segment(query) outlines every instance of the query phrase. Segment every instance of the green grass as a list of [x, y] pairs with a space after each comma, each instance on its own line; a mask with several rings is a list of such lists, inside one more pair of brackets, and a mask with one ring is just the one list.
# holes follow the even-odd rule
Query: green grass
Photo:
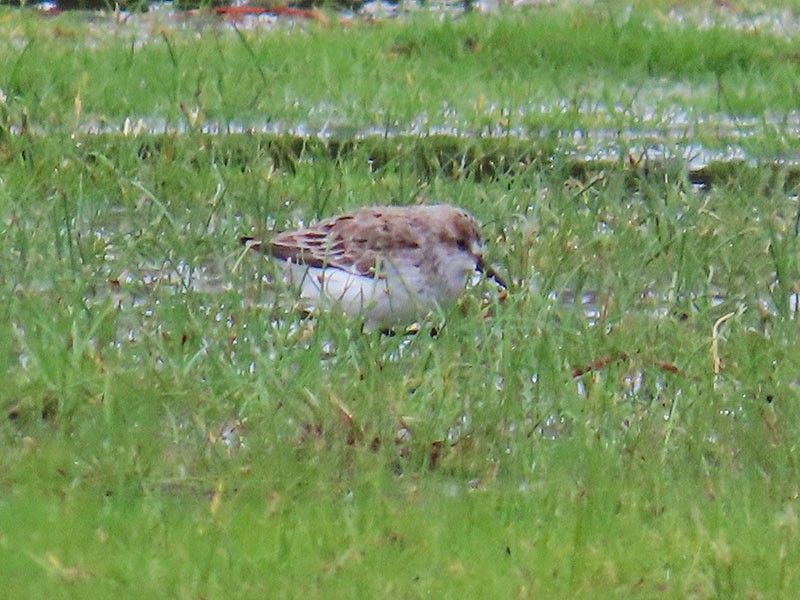
[[[569, 136], [528, 140], [404, 136], [330, 141], [264, 135], [84, 135], [74, 130], [88, 113], [118, 120], [132, 113], [180, 119], [174, 103], [188, 101], [200, 79], [207, 113], [223, 119], [259, 114], [253, 59], [235, 33], [220, 32], [199, 42], [169, 29], [178, 67], [157, 35], [125, 59], [119, 33], [90, 50], [56, 53], [84, 38], [86, 26], [73, 17], [45, 22], [8, 12], [9, 27], [35, 40], [24, 53], [16, 46], [17, 73], [0, 68], [5, 128], [29, 121], [26, 134], [0, 133], [0, 353], [4, 367], [0, 396], [0, 573], [6, 597], [302, 597], [792, 598], [800, 582], [798, 544], [798, 320], [791, 298], [798, 285], [797, 170], [774, 162], [776, 148], [791, 149], [791, 129], [750, 139], [752, 162], [711, 165], [707, 190], [691, 185], [683, 160], [586, 162], [574, 157]], [[552, 84], [543, 67], [576, 82], [590, 69], [615, 98], [627, 81], [649, 85], [661, 77], [701, 81], [712, 64], [755, 85], [784, 80], [792, 66], [763, 58], [788, 46], [768, 36], [662, 28], [657, 35], [621, 35], [619, 44], [650, 44], [653, 74], [628, 49], [607, 47], [612, 23], [601, 21], [592, 49], [570, 54], [553, 42], [603, 8], [537, 12], [543, 19], [490, 18], [339, 29], [243, 34], [256, 56], [274, 57], [280, 41], [286, 65], [306, 51], [323, 57], [296, 80], [278, 67], [271, 92], [278, 119], [293, 120], [292, 97], [321, 101], [321, 80], [335, 86], [329, 101], [355, 129], [372, 119], [353, 109], [362, 101], [400, 119], [436, 110], [445, 94], [458, 104], [500, 88], [511, 105]], [[417, 336], [366, 334], [334, 313], [303, 321], [289, 293], [263, 279], [269, 263], [241, 253], [237, 238], [372, 203], [410, 203], [420, 196], [465, 206], [483, 222], [491, 261], [513, 284], [505, 302], [490, 283], [481, 283], [447, 314], [430, 316]], [[692, 44], [708, 43], [708, 61], [687, 65], [654, 51]], [[742, 112], [788, 114], [778, 97], [750, 98], [742, 92]], [[153, 73], [153, 93], [118, 93], [146, 71]], [[568, 296], [595, 293], [593, 319]], [[620, 28], [661, 20], [641, 7]], [[481, 36], [478, 55], [460, 50], [464, 36]], [[408, 72], [426, 93], [404, 98]], [[366, 52], [385, 70], [366, 79]], [[711, 363], [715, 322], [718, 326], [719, 374]], [[708, 99], [700, 86], [684, 107], [702, 106]], [[71, 112], [79, 85], [83, 117]], [[581, 112], [558, 117], [580, 128]], [[547, 60], [537, 65], [523, 59], [539, 51]], [[398, 43], [411, 49], [389, 57]]]
[[178, 27], [166, 17], [135, 17], [129, 25], [116, 25], [111, 15], [88, 20], [69, 15], [47, 22], [12, 12], [2, 14], [6, 35], [0, 45], [0, 86], [7, 98], [1, 113], [6, 127], [23, 125], [39, 131], [65, 131], [108, 124], [120, 131], [126, 118], [144, 118], [182, 128], [200, 127], [204, 124], [303, 127], [312, 132], [327, 127], [340, 136], [368, 127], [408, 128], [413, 121], [421, 129], [448, 127], [469, 132], [519, 130], [537, 138], [543, 132], [583, 130], [591, 141], [595, 130], [668, 130], [667, 143], [701, 141], [712, 148], [725, 148], [737, 130], [758, 132], [761, 146], [769, 140], [775, 153], [797, 150], [796, 141], [780, 136], [780, 117], [798, 104], [796, 38], [771, 33], [765, 26], [755, 32], [720, 26], [701, 28], [690, 19], [683, 24], [668, 15], [672, 6], [626, 10], [624, 5], [602, 3], [565, 10], [550, 7], [511, 12], [490, 19], [476, 14], [457, 20], [439, 20], [420, 15], [408, 21], [347, 25], [309, 23], [272, 29], [245, 29], [235, 32], [218, 20], [199, 19], [200, 37], [194, 27]]

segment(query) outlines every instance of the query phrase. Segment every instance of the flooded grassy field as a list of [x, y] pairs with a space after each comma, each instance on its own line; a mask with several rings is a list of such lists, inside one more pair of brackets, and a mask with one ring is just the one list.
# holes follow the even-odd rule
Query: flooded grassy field
[[[486, 14], [418, 10], [384, 19], [336, 15], [311, 20], [252, 18], [234, 21], [158, 8], [146, 14], [75, 13], [46, 18], [29, 11], [2, 9], [0, 44], [0, 346], [5, 366], [0, 402], [0, 571], [7, 597], [135, 596], [220, 597], [480, 596], [485, 597], [790, 598], [800, 582], [798, 547], [798, 251], [798, 6], [612, 3], [525, 7]], [[369, 333], [334, 312], [307, 317], [266, 259], [244, 255], [238, 238], [296, 227], [359, 206], [422, 201], [462, 205], [482, 222], [489, 262], [510, 284], [506, 295], [489, 282], [475, 281], [458, 305], [393, 336]]]

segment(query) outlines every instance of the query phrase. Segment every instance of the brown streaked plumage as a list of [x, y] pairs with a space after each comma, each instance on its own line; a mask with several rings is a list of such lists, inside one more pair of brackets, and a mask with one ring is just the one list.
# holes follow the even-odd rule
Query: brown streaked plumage
[[[484, 270], [480, 230], [476, 221], [463, 209], [447, 205], [424, 205], [404, 207], [379, 207], [361, 208], [342, 215], [325, 219], [312, 226], [277, 234], [266, 243], [250, 238], [242, 238], [242, 242], [255, 250], [261, 250], [284, 262], [289, 268], [290, 279], [300, 285], [302, 297], [310, 301], [331, 300], [351, 316], [364, 315], [368, 326], [388, 326], [419, 318], [426, 313], [455, 299], [461, 292], [474, 271]], [[490, 269], [487, 274], [505, 288], [505, 283]]]

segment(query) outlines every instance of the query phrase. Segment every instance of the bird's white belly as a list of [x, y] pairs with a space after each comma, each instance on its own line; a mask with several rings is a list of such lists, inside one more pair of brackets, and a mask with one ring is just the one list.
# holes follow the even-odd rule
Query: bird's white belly
[[405, 325], [422, 318], [428, 313], [451, 299], [443, 297], [430, 288], [430, 282], [422, 280], [415, 271], [406, 271], [402, 278], [395, 269], [388, 269], [376, 278], [358, 275], [336, 268], [322, 268], [291, 264], [287, 272], [289, 281], [300, 289], [300, 296], [316, 308], [337, 308], [352, 318], [363, 316], [366, 329], [384, 328]]

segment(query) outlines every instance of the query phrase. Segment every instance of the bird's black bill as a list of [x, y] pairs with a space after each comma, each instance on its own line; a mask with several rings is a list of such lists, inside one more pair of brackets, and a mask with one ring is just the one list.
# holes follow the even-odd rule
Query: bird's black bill
[[506, 290], [508, 289], [508, 286], [504, 279], [492, 268], [486, 268], [484, 271], [485, 275], [496, 282], [500, 287]]
[[502, 289], [507, 290], [508, 286], [504, 279], [490, 266], [486, 266], [482, 260], [479, 260], [477, 267], [478, 271], [482, 272], [485, 276], [491, 279], [497, 283]]

